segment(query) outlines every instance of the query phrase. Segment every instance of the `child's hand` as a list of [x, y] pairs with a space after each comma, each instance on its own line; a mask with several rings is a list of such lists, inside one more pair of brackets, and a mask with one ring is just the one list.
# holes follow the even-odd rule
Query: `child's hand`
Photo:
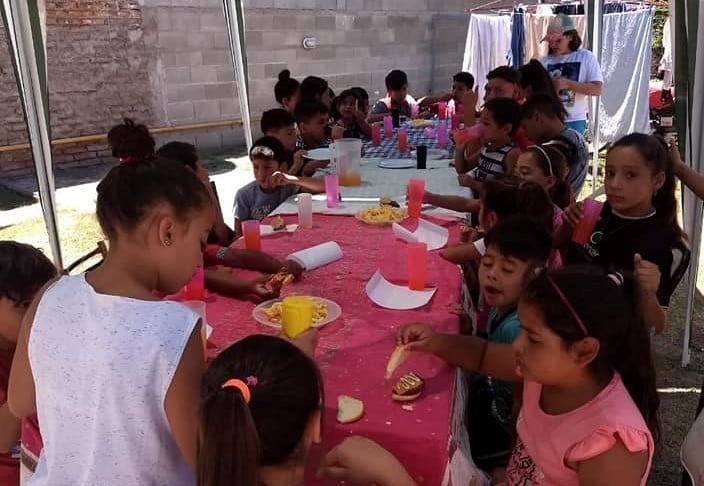
[[355, 110], [355, 117], [356, 121], [360, 124], [366, 123], [367, 114], [359, 110]]
[[674, 138], [669, 138], [667, 141], [668, 144], [670, 157], [672, 161], [674, 174], [678, 177], [681, 173], [681, 171], [685, 164], [681, 157], [678, 145]]
[[318, 477], [361, 484], [375, 483], [381, 486], [392, 485], [406, 485], [413, 484], [404, 468], [392, 454], [375, 442], [361, 436], [353, 436], [346, 439], [327, 454], [323, 460], [317, 473]]
[[463, 96], [462, 103], [466, 110], [476, 110], [477, 103], [479, 98], [479, 86], [478, 83], [474, 90], [470, 90], [466, 92]]
[[464, 243], [476, 241], [479, 237], [479, 233], [477, 229], [473, 227], [465, 220], [461, 220], [459, 224], [460, 232], [460, 242]]
[[300, 264], [292, 260], [286, 260], [283, 265], [283, 268], [293, 275], [297, 281], [303, 273], [304, 269]]
[[333, 140], [337, 140], [343, 138], [344, 136], [345, 127], [341, 126], [337, 124], [332, 125], [331, 137]]
[[270, 184], [275, 187], [282, 186], [295, 182], [298, 179], [294, 176], [280, 171], [276, 171], [270, 175]]
[[583, 212], [582, 203], [578, 203], [573, 200], [571, 204], [563, 210], [563, 223], [573, 228], [575, 228], [583, 217]]
[[474, 191], [475, 193], [481, 191], [481, 183], [475, 179], [475, 178], [468, 174], [458, 174], [458, 181], [459, 185], [464, 187], [468, 187]]
[[262, 282], [258, 280], [252, 281], [251, 289], [251, 293], [265, 300], [279, 297], [281, 288], [280, 286], [273, 285], [269, 285], [265, 282]]
[[636, 253], [634, 256], [634, 273], [636, 278], [639, 283], [641, 290], [648, 294], [656, 294], [659, 287], [661, 277], [661, 273], [657, 265], [651, 262], [642, 259], [641, 255]]
[[396, 338], [398, 344], [408, 345], [408, 349], [415, 351], [420, 351], [430, 353], [434, 352], [435, 339], [438, 335], [429, 325], [420, 323], [413, 323], [402, 326], [398, 331]]

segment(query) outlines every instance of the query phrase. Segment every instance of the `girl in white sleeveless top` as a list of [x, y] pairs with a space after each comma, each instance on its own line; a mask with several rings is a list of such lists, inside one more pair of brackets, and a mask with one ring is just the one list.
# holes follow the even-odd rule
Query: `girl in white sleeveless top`
[[[36, 471], [29, 486], [94, 485], [195, 485], [196, 421], [200, 378], [205, 368], [198, 316], [178, 303], [159, 301], [152, 292], [176, 293], [191, 277], [201, 260], [201, 247], [213, 223], [214, 213], [205, 187], [188, 168], [146, 155], [123, 157], [98, 186], [97, 217], [110, 245], [105, 261], [93, 271], [80, 276], [64, 276], [47, 287], [30, 307], [22, 328], [10, 384], [10, 407], [17, 416], [37, 412], [44, 445]], [[153, 141], [144, 127], [126, 121], [111, 141], [116, 157], [127, 147], [145, 155]]]

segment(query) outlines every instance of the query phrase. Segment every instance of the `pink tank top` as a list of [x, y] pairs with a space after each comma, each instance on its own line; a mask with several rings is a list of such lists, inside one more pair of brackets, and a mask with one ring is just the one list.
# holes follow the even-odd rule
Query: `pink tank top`
[[524, 382], [522, 406], [517, 423], [518, 438], [507, 471], [508, 484], [512, 486], [579, 486], [578, 473], [566, 465], [594, 458], [612, 448], [618, 438], [630, 452], [648, 451], [648, 464], [640, 485], [645, 486], [653, 457], [654, 447], [653, 439], [644, 420], [625, 387], [619, 375], [615, 374], [612, 380], [599, 394], [586, 404], [570, 412], [559, 415], [548, 415], [539, 407], [542, 385], [532, 382]]

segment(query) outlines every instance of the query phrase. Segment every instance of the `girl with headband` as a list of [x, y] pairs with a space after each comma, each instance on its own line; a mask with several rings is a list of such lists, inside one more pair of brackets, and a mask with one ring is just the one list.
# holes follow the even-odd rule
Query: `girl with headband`
[[[315, 361], [288, 341], [271, 336], [253, 335], [239, 341], [220, 353], [211, 364], [202, 381], [198, 439], [198, 486], [294, 486], [303, 484], [303, 475], [308, 453], [312, 445], [321, 441], [324, 406], [323, 381]], [[322, 477], [366, 484], [373, 483], [382, 486], [411, 486], [415, 484], [406, 471], [392, 455], [376, 443], [360, 437], [350, 437], [327, 454], [317, 474]]]
[[636, 281], [630, 275], [608, 274], [596, 267], [575, 266], [557, 270], [543, 271], [528, 285], [519, 302], [518, 311], [522, 331], [511, 345], [487, 341], [475, 336], [441, 335], [425, 324], [409, 324], [399, 330], [398, 343], [407, 345], [410, 350], [432, 353], [463, 369], [485, 373], [498, 379], [523, 383], [523, 398], [517, 420], [517, 439], [503, 482], [508, 485], [550, 485], [573, 486], [597, 484], [627, 486], [646, 485], [659, 430], [657, 411], [659, 405], [648, 331], [638, 304], [641, 295]]

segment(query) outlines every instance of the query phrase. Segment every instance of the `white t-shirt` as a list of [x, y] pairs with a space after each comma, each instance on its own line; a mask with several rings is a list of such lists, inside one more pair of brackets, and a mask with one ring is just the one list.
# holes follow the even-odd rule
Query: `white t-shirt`
[[[593, 82], [603, 82], [603, 77], [600, 66], [592, 52], [583, 48], [579, 49], [568, 54], [562, 55], [550, 55], [542, 57], [540, 61], [546, 68], [553, 78], [559, 78], [564, 77], [580, 83]], [[558, 94], [568, 113], [566, 122], [586, 120], [587, 116], [587, 95], [576, 93], [570, 90], [561, 90]]]

